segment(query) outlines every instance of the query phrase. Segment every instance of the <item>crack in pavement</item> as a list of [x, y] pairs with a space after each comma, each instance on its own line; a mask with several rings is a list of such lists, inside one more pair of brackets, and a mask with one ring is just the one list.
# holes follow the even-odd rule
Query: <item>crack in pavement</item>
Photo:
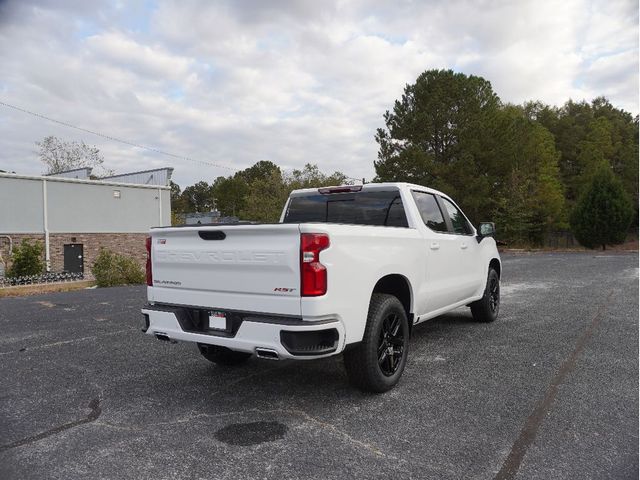
[[291, 409], [283, 411], [288, 411], [291, 413], [302, 417], [308, 421], [314, 423], [324, 430], [327, 430], [342, 437], [351, 443], [355, 444], [368, 450], [378, 456], [389, 458], [400, 461], [404, 461], [405, 460], [386, 454], [375, 446], [359, 440], [353, 437], [332, 424], [318, 419], [310, 415], [303, 410]]
[[588, 341], [593, 335], [601, 321], [614, 291], [610, 290], [607, 295], [604, 303], [600, 305], [587, 327], [576, 342], [574, 349], [561, 365], [546, 391], [544, 396], [529, 416], [518, 437], [512, 446], [509, 453], [502, 466], [493, 480], [512, 480], [516, 475], [528, 450], [533, 443], [540, 427], [552, 407], [558, 392], [559, 387], [568, 375], [576, 366], [578, 358], [584, 349]]
[[0, 356], [8, 355], [26, 351], [32, 351], [64, 345], [73, 343], [78, 342], [90, 340], [94, 340], [100, 337], [115, 335], [129, 331], [138, 331], [138, 329], [133, 327], [126, 328], [106, 333], [77, 338], [68, 340], [60, 341], [48, 344], [40, 345], [32, 347], [23, 347], [23, 349], [3, 352], [0, 352]]
[[87, 417], [82, 419], [58, 426], [36, 435], [25, 438], [12, 443], [0, 446], [0, 452], [33, 443], [48, 437], [83, 424], [94, 422], [101, 414], [100, 397], [91, 400], [88, 405], [91, 411]]
[[[406, 460], [385, 453], [375, 446], [353, 437], [332, 424], [321, 420], [314, 417], [303, 410], [292, 408], [262, 409], [252, 408], [246, 410], [227, 412], [217, 414], [199, 413], [194, 412], [172, 421], [152, 423], [146, 424], [146, 427], [168, 426], [189, 423], [197, 420], [201, 418], [216, 418], [256, 413], [266, 415], [277, 413], [283, 413], [299, 417], [306, 421], [315, 425], [324, 430], [339, 436], [346, 440], [350, 443], [358, 446], [380, 457], [396, 460], [402, 462], [406, 462]], [[95, 422], [95, 425], [124, 430], [135, 431], [143, 431], [145, 428], [141, 426], [127, 425], [105, 421]]]

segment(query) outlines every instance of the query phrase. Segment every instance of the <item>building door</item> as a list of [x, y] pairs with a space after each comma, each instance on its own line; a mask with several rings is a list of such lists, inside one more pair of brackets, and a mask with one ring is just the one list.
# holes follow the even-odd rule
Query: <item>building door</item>
[[64, 244], [64, 271], [71, 273], [84, 273], [84, 267], [83, 244]]

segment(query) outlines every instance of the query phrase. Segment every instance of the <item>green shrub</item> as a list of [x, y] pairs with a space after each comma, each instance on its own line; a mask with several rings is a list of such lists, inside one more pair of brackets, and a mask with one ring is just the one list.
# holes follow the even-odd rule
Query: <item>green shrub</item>
[[625, 241], [634, 212], [633, 205], [623, 188], [619, 179], [607, 167], [598, 171], [591, 184], [581, 197], [571, 215], [571, 228], [578, 242], [588, 248], [596, 248], [601, 246], [603, 251], [608, 244], [621, 244]]
[[23, 240], [20, 245], [14, 248], [11, 257], [11, 265], [6, 273], [7, 277], [17, 277], [35, 275], [41, 274], [44, 269], [44, 263], [42, 258], [43, 252], [43, 248], [42, 244], [38, 242], [32, 243], [28, 240]]
[[133, 258], [115, 253], [107, 249], [102, 248], [92, 267], [92, 272], [99, 287], [106, 287], [119, 285], [138, 284], [145, 283], [145, 273]]

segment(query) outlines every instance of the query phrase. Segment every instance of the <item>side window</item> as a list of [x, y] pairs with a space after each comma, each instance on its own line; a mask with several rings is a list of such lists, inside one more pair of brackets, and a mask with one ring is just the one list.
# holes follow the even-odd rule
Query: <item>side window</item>
[[413, 191], [412, 194], [424, 222], [427, 227], [436, 232], [447, 232], [448, 230], [443, 216], [434, 195], [422, 192]]
[[441, 197], [452, 223], [453, 229], [456, 234], [472, 234], [473, 230], [471, 226], [467, 220], [462, 213], [455, 205], [445, 198]]

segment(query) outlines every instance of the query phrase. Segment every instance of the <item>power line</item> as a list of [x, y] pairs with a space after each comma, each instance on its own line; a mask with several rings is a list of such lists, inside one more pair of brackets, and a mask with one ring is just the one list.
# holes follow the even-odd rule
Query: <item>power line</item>
[[[71, 124], [60, 120], [54, 119], [45, 115], [22, 108], [5, 102], [0, 99], [0, 105], [19, 111], [26, 114], [58, 124], [63, 126], [84, 132], [109, 140], [121, 143], [130, 146], [146, 150], [174, 158], [188, 161], [213, 167], [221, 168], [237, 172], [242, 170], [237, 168], [196, 159], [189, 157], [175, 154], [158, 149], [108, 135]], [[364, 179], [346, 176], [346, 179], [354, 181], [362, 181]]]
[[87, 129], [62, 121], [52, 118], [42, 114], [27, 110], [0, 100], [0, 105], [52, 122], [66, 127], [71, 128], [126, 145], [150, 151], [177, 159], [184, 160], [214, 167], [226, 169], [234, 171], [240, 171], [237, 168], [196, 159], [189, 157], [168, 152], [152, 147], [150, 147], [125, 140], [98, 132]]

